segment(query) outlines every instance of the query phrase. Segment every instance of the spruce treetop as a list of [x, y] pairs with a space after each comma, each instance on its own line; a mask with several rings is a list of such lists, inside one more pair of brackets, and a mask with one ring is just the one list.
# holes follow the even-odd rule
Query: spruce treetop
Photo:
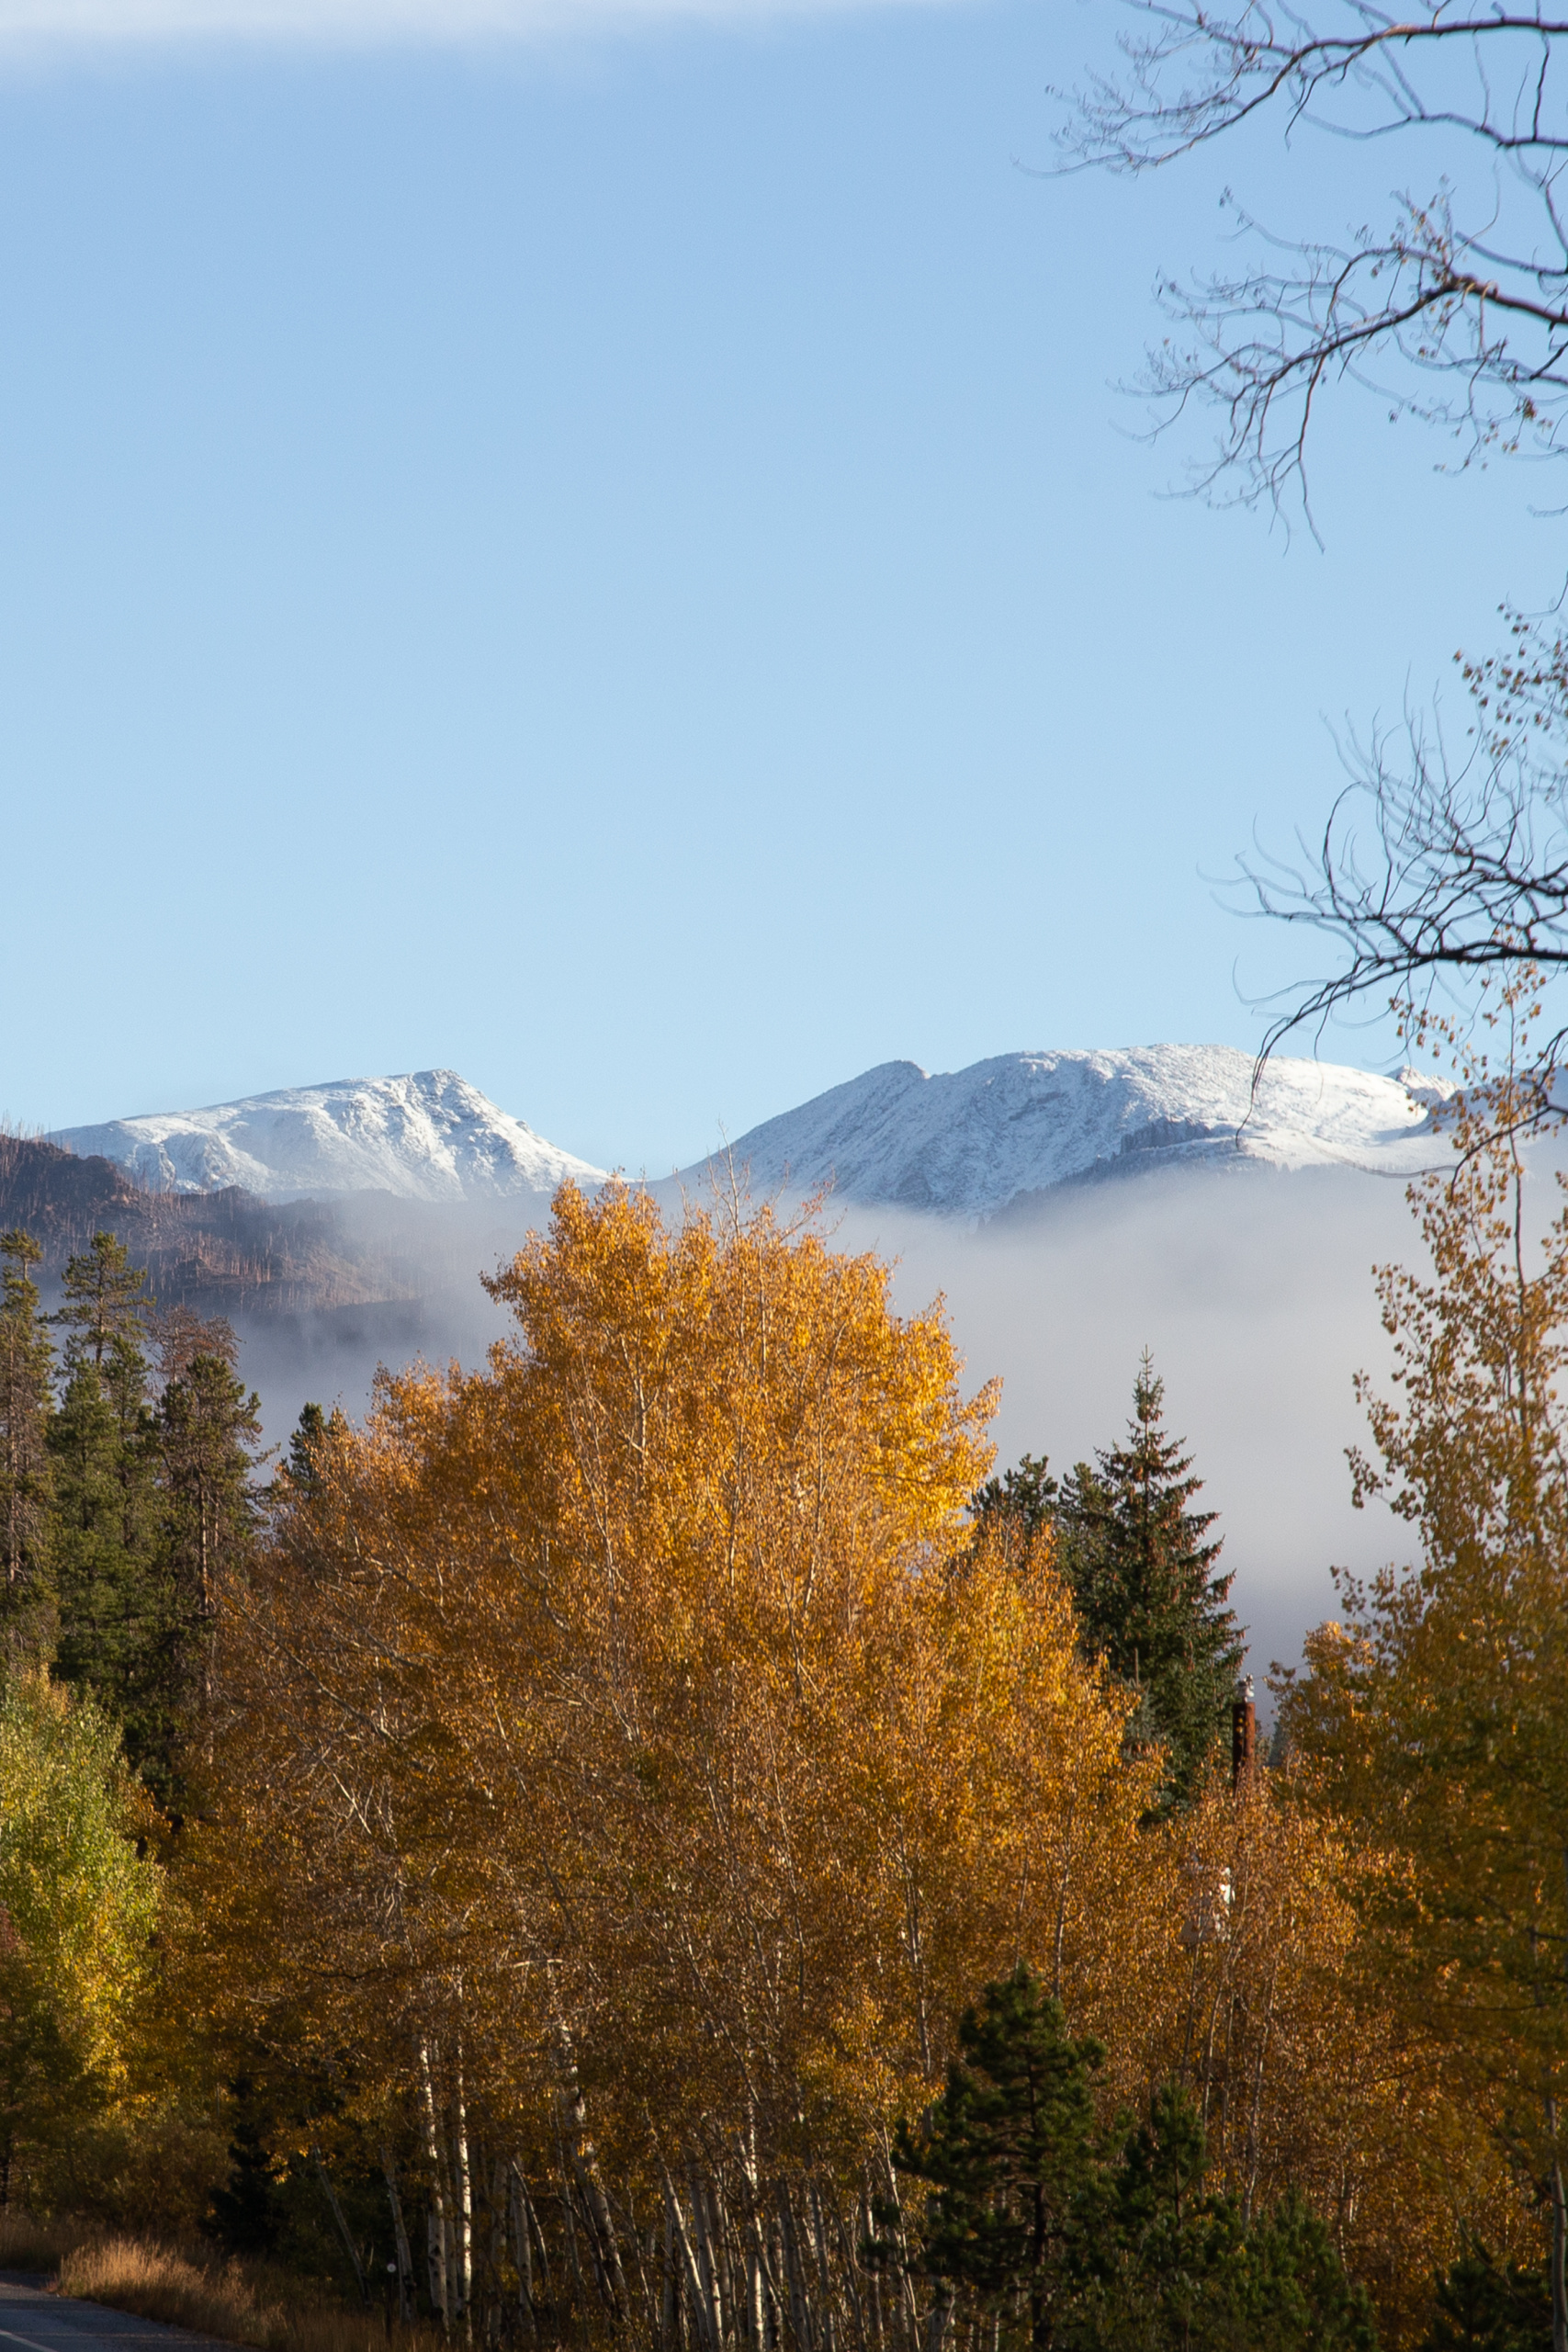
[[63, 1279], [64, 1302], [51, 1318], [66, 1329], [65, 1363], [72, 1371], [88, 1361], [102, 1374], [107, 1360], [118, 1351], [140, 1354], [153, 1301], [145, 1294], [146, 1270], [130, 1266], [128, 1247], [110, 1232], [95, 1232], [90, 1249], [68, 1259]]
[[1217, 1570], [1222, 1540], [1211, 1534], [1218, 1514], [1192, 1507], [1203, 1486], [1180, 1439], [1170, 1436], [1164, 1423], [1164, 1387], [1145, 1350], [1134, 1382], [1133, 1416], [1122, 1443], [1098, 1452], [1094, 1469], [1080, 1464], [1066, 1483], [1060, 1513], [1065, 1554], [1080, 1615], [1085, 1647], [1102, 1656], [1109, 1670], [1140, 1695], [1134, 1736], [1165, 1742], [1170, 1756], [1168, 1803], [1190, 1795], [1223, 1730], [1244, 1651], [1242, 1631], [1227, 1603], [1233, 1575]]

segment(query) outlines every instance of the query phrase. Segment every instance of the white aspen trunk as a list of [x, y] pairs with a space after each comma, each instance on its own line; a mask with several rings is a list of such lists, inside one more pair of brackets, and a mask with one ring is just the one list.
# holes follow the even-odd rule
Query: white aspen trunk
[[834, 2197], [833, 2215], [843, 2268], [843, 2297], [853, 2331], [857, 2352], [869, 2352], [856, 2247], [840, 2199]]
[[330, 2208], [333, 2221], [351, 2264], [362, 2305], [368, 2309], [369, 2300], [362, 2260], [350, 2233], [342, 2207], [324, 2165], [319, 2146], [311, 2146], [311, 2157]]
[[748, 2222], [744, 2250], [747, 2292], [746, 2301], [748, 2330], [756, 2352], [765, 2352], [766, 2339], [765, 2262], [760, 2226], [761, 2196], [756, 2149], [756, 2126], [754, 2110], [749, 2110], [746, 2130], [741, 2142], [741, 2165], [748, 2195]]
[[681, 2259], [694, 2329], [700, 2345], [708, 2352], [718, 2352], [711, 2306], [705, 2295], [701, 2273], [678, 2196], [667, 2169], [661, 2166], [669, 2226]]
[[694, 2166], [688, 2169], [688, 2182], [693, 2210], [693, 2229], [702, 2295], [707, 2317], [710, 2341], [716, 2348], [725, 2343], [725, 2316], [720, 2295], [720, 2284], [712, 2239], [711, 2219], [704, 2194], [704, 2186]]
[[507, 2256], [508, 2233], [507, 2169], [499, 2155], [491, 2163], [488, 2203], [490, 2218], [489, 2276], [493, 2287], [485, 2302], [485, 2330], [487, 2338], [500, 2334], [502, 2324], [502, 2286]]
[[650, 2276], [650, 2265], [658, 2249], [658, 2230], [641, 2233], [629, 2211], [624, 2215], [627, 2245], [635, 2261], [637, 2286], [645, 2317], [649, 2341], [656, 2341], [660, 2320], [660, 2301]]
[[834, 2352], [836, 2338], [834, 2299], [818, 2185], [814, 2180], [809, 2187], [807, 2214], [821, 2297], [821, 2313], [819, 2338], [825, 2352]]
[[778, 2191], [781, 2233], [791, 2330], [797, 2352], [812, 2352], [813, 2341], [810, 2309], [803, 2273], [797, 2231], [787, 2186], [781, 2181]]
[[428, 2044], [423, 2039], [419, 2044], [421, 2102], [431, 2177], [431, 2201], [427, 2215], [427, 2258], [431, 2305], [444, 2330], [449, 2325], [451, 2313], [447, 2256], [447, 2229], [446, 2209], [446, 2160], [439, 2135]]
[[922, 2073], [929, 2076], [932, 2071], [927, 2010], [927, 1993], [918, 1876], [906, 1850], [902, 1854], [906, 1914], [905, 1932], [913, 1984]]
[[569, 2027], [558, 2005], [552, 2018], [563, 2085], [557, 2100], [558, 2128], [583, 2199], [585, 2216], [593, 2239], [597, 2267], [613, 2317], [622, 2321], [629, 2312], [629, 2300], [615, 2222], [598, 2171], [596, 2149], [589, 2132], [586, 2109]]
[[760, 2237], [753, 2227], [747, 2262], [747, 2300], [750, 2336], [756, 2352], [766, 2352], [766, 2316], [765, 2286]]
[[[898, 2308], [903, 2323], [907, 2341], [911, 2346], [919, 2341], [919, 2316], [913, 2279], [905, 2260], [898, 2268]], [[900, 2253], [907, 2256], [908, 2247], [897, 2176], [885, 2144], [883, 2154], [888, 2201], [896, 2213]]]
[[1269, 1978], [1269, 1994], [1260, 2031], [1247, 2140], [1247, 2176], [1243, 2202], [1243, 2221], [1248, 2228], [1251, 2224], [1260, 2163], [1260, 2127], [1267, 2055], [1269, 2044], [1278, 1973], [1277, 1964]]
[[1559, 2137], [1559, 2121], [1555, 2098], [1549, 2094], [1546, 2102], [1547, 2121], [1552, 2146], [1551, 2180], [1551, 2267], [1552, 2300], [1552, 2352], [1568, 2352], [1568, 2202], [1565, 2199], [1564, 2177]]
[[[869, 2338], [874, 2352], [883, 2352], [885, 2337], [881, 2273], [873, 2267], [868, 2279], [865, 2297]], [[871, 2187], [868, 2180], [863, 2178], [859, 2204], [859, 2223], [862, 2242], [870, 2245], [874, 2237]]]
[[404, 2325], [412, 2325], [413, 2321], [414, 2267], [397, 2183], [396, 2173], [389, 2148], [383, 2143], [379, 2152], [393, 2221], [400, 2320]]
[[471, 2341], [472, 2256], [472, 2207], [470, 2168], [460, 2041], [456, 2075], [455, 2121], [456, 2127], [457, 2191], [455, 2226], [457, 2244], [457, 2285], [466, 2339]]
[[428, 2287], [433, 2312], [445, 2331], [448, 2324], [445, 2219], [440, 2210], [440, 2191], [433, 2191], [426, 2215], [426, 2255]]
[[598, 2173], [595, 2150], [587, 2143], [587, 2161], [577, 2148], [572, 2151], [573, 2174], [581, 2198], [594, 2260], [595, 2272], [602, 2296], [615, 2320], [623, 2320], [629, 2312], [630, 2300], [614, 2216]]
[[679, 2291], [677, 2280], [674, 2223], [667, 2193], [665, 2199], [660, 2327], [660, 2342], [665, 2352], [674, 2352], [678, 2338]]
[[563, 2220], [576, 2299], [581, 2311], [584, 2300], [584, 2283], [579, 2249], [574, 2206], [574, 2183], [560, 2127], [558, 2098], [557, 2102], [556, 2132]]
[[1054, 1997], [1060, 1997], [1068, 1895], [1074, 1850], [1073, 1836], [1077, 1804], [1069, 1804], [1065, 1824], [1054, 1939], [1053, 1970], [1051, 1990]]
[[769, 2215], [767, 2233], [770, 2285], [773, 2308], [775, 2346], [784, 2346], [789, 2308], [787, 2264], [782, 2229], [775, 2200]]
[[757, 2276], [757, 2301], [755, 2318], [759, 2352], [767, 2352], [782, 2344], [783, 2299], [781, 2295], [775, 2224], [764, 2225], [760, 2200], [751, 2218], [750, 2240]]
[[747, 2326], [746, 2299], [739, 2283], [743, 2267], [740, 2244], [720, 2181], [709, 2182], [707, 2191], [721, 2314], [727, 2342], [741, 2342]]
[[525, 2325], [536, 2333], [532, 2255], [526, 2196], [520, 2167], [514, 2158], [508, 2167], [509, 2208], [513, 2232], [515, 2263], [519, 2282], [519, 2311]]

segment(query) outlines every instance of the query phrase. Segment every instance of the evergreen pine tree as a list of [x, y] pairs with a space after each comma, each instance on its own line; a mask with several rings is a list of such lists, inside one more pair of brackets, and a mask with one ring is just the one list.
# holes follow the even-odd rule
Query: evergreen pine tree
[[54, 1502], [51, 1531], [51, 1565], [59, 1613], [56, 1678], [91, 1694], [105, 1713], [125, 1730], [128, 1758], [138, 1764], [133, 1725], [145, 1673], [149, 1628], [162, 1614], [157, 1508], [149, 1443], [151, 1418], [144, 1408], [128, 1430], [124, 1408], [125, 1378], [116, 1397], [90, 1359], [74, 1369], [47, 1433]]
[[295, 1429], [290, 1437], [287, 1476], [296, 1493], [304, 1498], [315, 1494], [321, 1483], [320, 1456], [327, 1437], [328, 1424], [321, 1404], [308, 1401], [302, 1408]]
[[[1329, 2228], [1295, 2190], [1290, 2190], [1268, 2217], [1254, 2224], [1247, 2237], [1239, 2302], [1247, 2341], [1269, 2345], [1273, 2352], [1376, 2352], [1376, 2331], [1371, 2299], [1365, 2287], [1349, 2281]], [[1514, 2347], [1498, 2347], [1495, 2352], [1514, 2352]]]
[[1367, 2292], [1348, 2280], [1326, 2227], [1294, 2193], [1248, 2228], [1235, 2198], [1205, 2189], [1206, 2144], [1202, 2122], [1191, 2098], [1180, 2086], [1168, 2081], [1155, 2094], [1148, 2120], [1132, 2132], [1106, 2184], [1098, 2225], [1087, 2239], [1083, 2290], [1076, 2322], [1074, 2352], [1375, 2352], [1375, 2333]]
[[1164, 2352], [1164, 2346], [1206, 2346], [1224, 2332], [1217, 2324], [1234, 2300], [1235, 2257], [1242, 2233], [1235, 2208], [1202, 2192], [1206, 2151], [1202, 2124], [1189, 2095], [1168, 2081], [1155, 2094], [1149, 2120], [1130, 2133], [1108, 2188], [1102, 2222], [1089, 2250], [1078, 2339], [1089, 2352]]
[[1472, 2245], [1459, 2256], [1437, 2286], [1435, 2312], [1419, 2352], [1551, 2352], [1552, 2341], [1552, 2302], [1551, 2286], [1543, 2269], [1527, 2269], [1515, 2263], [1498, 2264], [1480, 2245]]
[[1176, 1804], [1190, 1794], [1224, 1731], [1244, 1649], [1241, 1630], [1226, 1602], [1233, 1577], [1214, 1571], [1222, 1544], [1208, 1536], [1217, 1514], [1190, 1508], [1202, 1487], [1179, 1441], [1165, 1433], [1162, 1385], [1145, 1351], [1134, 1385], [1133, 1418], [1123, 1444], [1098, 1453], [1095, 1468], [1079, 1464], [1066, 1483], [1056, 1512], [1063, 1564], [1074, 1590], [1086, 1652], [1103, 1657], [1110, 1670], [1139, 1694], [1140, 1706], [1131, 1727], [1133, 1737], [1165, 1743], [1169, 1759], [1165, 1801]]
[[958, 2029], [963, 2055], [950, 2064], [944, 2091], [929, 2110], [918, 2138], [901, 2123], [894, 2148], [894, 2165], [931, 2188], [920, 2234], [920, 2266], [928, 2274], [973, 2289], [1008, 2339], [1049, 2348], [1073, 2296], [1078, 2249], [1100, 2169], [1091, 2079], [1104, 2054], [1100, 2043], [1069, 2036], [1059, 2000], [1045, 1994], [1034, 1972], [1021, 1962], [1010, 1977], [987, 1986], [977, 2007], [966, 2010]]
[[1348, 2281], [1326, 2228], [1294, 2194], [1248, 2228], [1235, 2198], [1205, 2188], [1206, 2133], [1190, 2095], [1169, 2081], [1156, 2092], [1149, 2114], [1111, 2159], [1096, 2126], [1092, 2079], [1104, 2056], [1100, 2043], [1069, 2036], [1060, 2005], [1024, 1964], [987, 1989], [960, 2024], [961, 2054], [916, 2136], [901, 2124], [892, 2151], [895, 2166], [930, 2188], [910, 2268], [943, 2282], [988, 2323], [977, 2341], [1066, 2352], [1376, 2352], [1369, 2298]]
[[45, 1432], [51, 1406], [52, 1348], [29, 1270], [41, 1259], [39, 1244], [28, 1233], [15, 1229], [0, 1237], [0, 1623], [7, 1664], [46, 1654], [52, 1642], [52, 1616], [47, 1554], [51, 1480]]
[[180, 1735], [200, 1703], [209, 1672], [213, 1618], [219, 1585], [242, 1563], [255, 1531], [256, 1497], [253, 1482], [261, 1431], [259, 1397], [237, 1378], [231, 1359], [238, 1350], [225, 1324], [165, 1386], [154, 1420], [153, 1437], [159, 1469], [164, 1607], [143, 1691], [137, 1735], [142, 1775], [165, 1804], [177, 1791]]
[[166, 1567], [161, 1536], [150, 1366], [143, 1346], [152, 1303], [145, 1295], [145, 1272], [130, 1265], [126, 1248], [113, 1234], [98, 1232], [89, 1250], [71, 1257], [64, 1270], [64, 1302], [52, 1319], [65, 1328], [66, 1387], [47, 1432], [54, 1496], [51, 1539], [52, 1578], [60, 1613], [55, 1676], [90, 1695], [123, 1733], [128, 1760], [140, 1770], [150, 1753], [147, 1703], [168, 1610]]
[[116, 1350], [127, 1349], [140, 1356], [152, 1302], [145, 1294], [146, 1270], [131, 1268], [126, 1246], [111, 1232], [97, 1231], [88, 1250], [69, 1258], [63, 1279], [63, 1302], [51, 1319], [67, 1329], [64, 1355], [68, 1371], [88, 1362], [107, 1381], [112, 1378]]
[[1060, 1488], [1057, 1480], [1049, 1474], [1047, 1457], [1024, 1453], [1018, 1464], [987, 1481], [973, 1497], [970, 1508], [977, 1527], [1010, 1524], [1025, 1544], [1055, 1522]]

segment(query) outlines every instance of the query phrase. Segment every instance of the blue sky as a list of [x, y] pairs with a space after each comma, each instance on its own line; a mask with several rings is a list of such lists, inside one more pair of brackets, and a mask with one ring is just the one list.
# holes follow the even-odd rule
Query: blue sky
[[[1561, 494], [1523, 470], [1438, 476], [1442, 447], [1355, 400], [1329, 412], [1315, 467], [1324, 541], [1166, 495], [1199, 438], [1146, 444], [1139, 408], [1117, 393], [1155, 332], [1156, 270], [1217, 258], [1224, 180], [1281, 223], [1353, 228], [1405, 165], [1264, 143], [1135, 185], [1048, 177], [1053, 85], [1103, 51], [1120, 19], [1109, 4], [728, 10], [540, 23], [524, 0], [491, 0], [500, 30], [462, 43], [386, 38], [379, 0], [337, 0], [354, 40], [294, 42], [281, 0], [121, 0], [146, 38], [113, 45], [81, 0], [75, 45], [29, 49], [28, 0], [0, 0], [0, 794], [5, 805], [5, 1112], [44, 1126], [214, 1101], [280, 1084], [447, 1064], [570, 1149], [658, 1173], [880, 1059], [948, 1068], [1014, 1047], [1258, 1038], [1245, 991], [1288, 969], [1280, 946], [1215, 907], [1208, 881], [1258, 829], [1274, 842], [1319, 819], [1338, 776], [1326, 722], [1391, 714], [1497, 639], [1499, 602], [1547, 603], [1561, 584], [1562, 526], [1529, 511]], [[1348, 1035], [1327, 1050], [1378, 1063], [1388, 1039]]]

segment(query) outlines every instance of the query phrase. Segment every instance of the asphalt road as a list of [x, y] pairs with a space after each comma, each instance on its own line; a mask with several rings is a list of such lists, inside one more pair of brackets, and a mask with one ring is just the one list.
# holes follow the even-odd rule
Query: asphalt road
[[0, 2352], [233, 2352], [233, 2347], [178, 2328], [83, 2301], [61, 2297], [12, 2274], [0, 2274]]

